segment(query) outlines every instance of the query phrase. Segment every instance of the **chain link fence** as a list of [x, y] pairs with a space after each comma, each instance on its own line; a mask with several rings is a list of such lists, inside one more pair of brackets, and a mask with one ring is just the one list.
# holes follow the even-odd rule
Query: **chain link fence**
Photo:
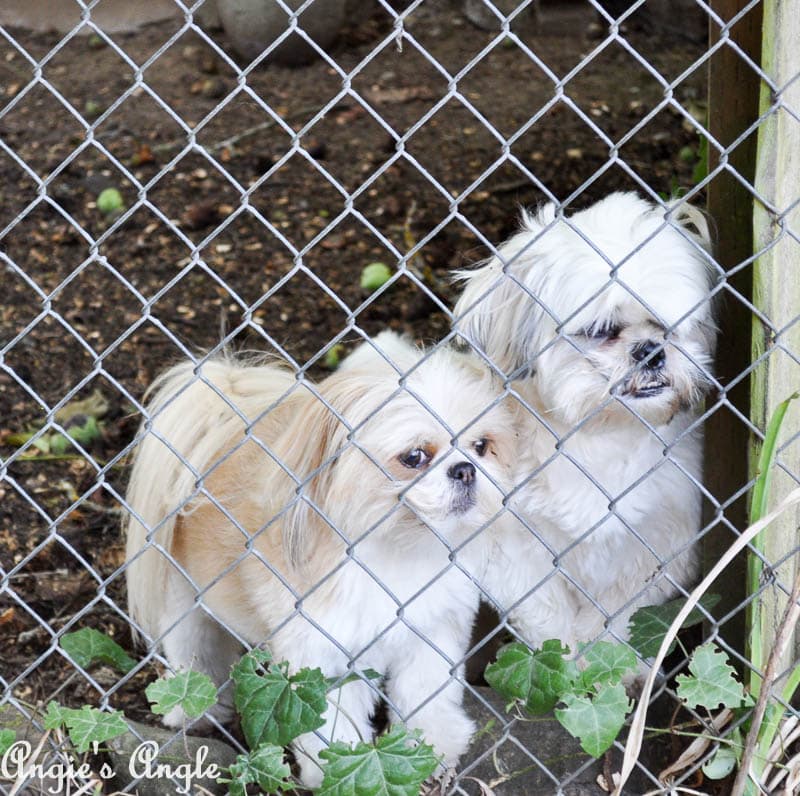
[[[388, 327], [434, 347], [466, 337], [502, 384], [462, 427], [453, 428], [449, 403], [438, 404], [413, 383], [416, 362], [391, 375], [398, 386], [371, 415], [408, 396], [450, 434], [446, 455], [465, 458], [491, 479], [464, 435], [471, 426], [508, 404], [553, 435], [548, 454], [501, 486], [510, 515], [531, 526], [512, 498], [554, 463], [567, 460], [611, 506], [579, 530], [586, 539], [610, 518], [623, 524], [631, 542], [648, 548], [647, 535], [616, 508], [631, 491], [647, 486], [658, 468], [636, 473], [616, 492], [567, 443], [617, 398], [563, 429], [529, 400], [523, 381], [562, 342], [587, 353], [597, 329], [586, 328], [582, 344], [568, 327], [584, 307], [566, 317], [514, 272], [513, 257], [462, 314], [453, 312], [462, 287], [453, 272], [490, 255], [517, 229], [518, 208], [553, 203], [554, 225], [563, 224], [610, 265], [611, 283], [657, 318], [662, 311], [624, 277], [624, 259], [653, 255], [647, 245], [665, 230], [677, 233], [714, 276], [701, 300], [664, 326], [678, 335], [689, 314], [714, 301], [724, 330], [720, 353], [749, 346], [751, 323], [767, 341], [738, 372], [717, 372], [682, 338], [673, 344], [711, 386], [703, 409], [676, 441], [709, 427], [704, 477], [672, 455], [674, 439], [658, 442], [705, 507], [690, 540], [664, 551], [649, 547], [663, 582], [688, 595], [685, 552], [717, 536], [726, 548], [746, 526], [740, 507], [756, 481], [720, 477], [726, 455], [745, 461], [749, 450], [726, 445], [726, 422], [763, 441], [765, 420], [735, 395], [779, 358], [785, 373], [797, 370], [796, 307], [778, 317], [743, 288], [759, 256], [797, 244], [796, 197], [781, 205], [736, 164], [736, 154], [780, 113], [798, 121], [792, 94], [798, 75], [777, 83], [740, 42], [736, 32], [763, 12], [757, 0], [723, 12], [703, 2], [655, 2], [387, 3], [347, 6], [339, 40], [323, 50], [307, 31], [314, 0], [286, 12], [286, 28], [258, 57], [244, 63], [221, 27], [176, 0], [174, 15], [129, 34], [98, 25], [96, 4], [75, 3], [79, 19], [62, 35], [0, 27], [2, 198], [0, 228], [3, 294], [0, 345], [0, 622], [3, 699], [0, 726], [16, 728], [17, 737], [41, 739], [41, 710], [48, 702], [122, 709], [142, 739], [156, 722], [143, 696], [144, 687], [171, 666], [157, 645], [135, 646], [124, 581], [129, 568], [121, 528], [131, 512], [125, 498], [131, 454], [146, 437], [162, 434], [142, 395], [168, 365], [190, 361], [200, 381], [243, 422], [243, 439], [273, 457], [271, 440], [260, 440], [247, 411], [203, 374], [207, 357], [228, 350], [273, 354], [292, 371], [292, 383], [275, 400], [290, 405], [302, 390], [324, 403], [347, 432], [343, 450], [360, 449], [385, 479], [398, 477], [356, 434], [361, 428], [320, 387], [358, 345]], [[398, 596], [337, 526], [348, 557], [305, 592], [287, 582], [300, 616], [314, 624], [302, 603], [341, 568], [355, 564], [397, 606], [398, 624], [417, 634], [449, 670], [447, 687], [458, 681], [479, 732], [441, 793], [611, 793], [625, 737], [598, 764], [553, 720], [522, 722], [487, 686], [481, 674], [502, 643], [520, 637], [511, 604], [500, 605], [500, 617], [484, 607], [462, 660], [416, 631], [403, 614], [412, 596]], [[717, 743], [665, 784], [658, 777], [684, 746], [680, 733], [699, 734], [712, 720], [700, 710], [680, 712], [674, 677], [704, 636], [696, 626], [666, 663], [652, 724], [673, 730], [648, 740], [628, 793], [727, 792], [701, 772]], [[771, 233], [735, 263], [702, 253], [702, 221], [682, 228], [669, 197], [698, 207], [724, 178], [770, 214]], [[745, 673], [749, 665], [738, 621], [767, 594], [793, 594], [797, 522], [774, 559], [764, 552], [759, 592], [747, 596], [733, 573], [716, 585], [725, 598], [705, 631]], [[556, 332], [519, 362], [503, 363], [467, 329], [469, 314], [484, 301], [500, 319], [505, 305], [491, 303], [509, 279]], [[573, 213], [618, 190], [634, 191], [673, 214], [619, 263], [581, 225], [568, 221]], [[730, 142], [713, 133], [716, 107], [706, 104], [707, 70], [732, 54], [772, 95]], [[564, 562], [571, 549], [550, 549], [537, 589], [562, 578], [606, 620], [601, 638], [620, 638], [627, 609], [648, 602], [639, 594], [609, 609]], [[60, 646], [63, 635], [93, 626], [123, 645], [137, 663], [125, 676], [108, 665], [79, 666]], [[781, 496], [798, 483], [797, 434], [790, 430], [778, 445], [775, 491]], [[458, 551], [491, 529], [486, 521], [459, 549], [433, 528], [451, 560], [425, 588], [453, 570], [498, 602]], [[200, 471], [164, 430], [163, 438], [199, 482], [165, 520], [176, 517], [235, 450]], [[316, 626], [345, 660], [340, 675], [365, 668], [328, 628]], [[214, 719], [213, 737], [245, 752], [236, 727]], [[191, 603], [226, 624], [204, 601], [220, 575], [195, 589]], [[366, 688], [405, 718], [383, 684], [361, 676]], [[285, 66], [279, 54], [307, 48], [315, 55], [302, 66]], [[92, 775], [73, 777], [69, 792], [89, 792]], [[398, 504], [429, 527], [405, 491]], [[733, 307], [742, 328], [728, 335], [724, 319]], [[724, 728], [727, 739], [745, 731], [743, 716]], [[289, 467], [304, 502], [323, 511]], [[167, 731], [161, 746], [183, 747], [181, 733]], [[130, 793], [144, 787], [142, 778], [113, 784]], [[380, 280], [361, 283], [366, 268], [377, 264]], [[26, 783], [31, 789], [53, 787], [55, 776]], [[218, 503], [230, 523], [247, 533], [228, 507]], [[660, 434], [647, 417], [629, 420]], [[18, 793], [18, 783], [5, 779], [0, 790]]]

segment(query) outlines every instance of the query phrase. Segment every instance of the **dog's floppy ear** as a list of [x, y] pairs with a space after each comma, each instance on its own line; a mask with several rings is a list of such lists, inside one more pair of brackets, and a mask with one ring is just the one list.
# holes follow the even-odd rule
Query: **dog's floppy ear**
[[712, 248], [712, 244], [708, 219], [702, 211], [686, 202], [679, 203], [681, 204], [676, 203], [676, 208], [672, 216], [673, 221], [679, 225], [684, 232], [702, 246], [706, 251], [711, 252]]
[[455, 279], [463, 282], [465, 287], [454, 308], [454, 328], [464, 340], [488, 356], [491, 361], [507, 375], [521, 376], [519, 371], [529, 366], [528, 359], [530, 351], [537, 348], [534, 339], [545, 311], [536, 299], [537, 285], [535, 266], [537, 259], [536, 242], [555, 217], [555, 206], [547, 203], [534, 214], [524, 211], [522, 215], [522, 230], [501, 246], [493, 257], [477, 269], [457, 271]]
[[369, 383], [365, 378], [354, 378], [350, 371], [330, 376], [318, 385], [316, 391], [308, 390], [297, 399], [291, 420], [274, 447], [274, 452], [284, 466], [300, 483], [291, 496], [292, 503], [283, 516], [283, 548], [287, 561], [295, 568], [302, 567], [308, 558], [310, 546], [334, 533], [327, 520], [333, 469], [339, 456], [348, 444], [348, 437], [353, 422], [352, 407], [365, 397]]

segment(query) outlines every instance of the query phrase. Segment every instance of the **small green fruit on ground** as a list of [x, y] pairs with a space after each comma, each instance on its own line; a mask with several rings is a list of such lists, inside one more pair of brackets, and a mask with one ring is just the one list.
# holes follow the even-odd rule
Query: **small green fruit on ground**
[[106, 188], [99, 195], [96, 202], [97, 208], [104, 214], [111, 214], [123, 211], [125, 207], [122, 196], [116, 188]]
[[373, 291], [377, 290], [391, 278], [391, 272], [386, 264], [379, 262], [375, 262], [366, 266], [362, 272], [360, 282], [362, 289]]

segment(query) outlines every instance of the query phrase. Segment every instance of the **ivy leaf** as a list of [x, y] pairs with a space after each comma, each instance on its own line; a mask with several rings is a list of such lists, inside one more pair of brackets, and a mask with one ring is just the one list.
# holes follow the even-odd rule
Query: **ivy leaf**
[[[681, 597], [659, 605], [642, 607], [632, 615], [629, 625], [629, 644], [643, 657], [654, 657], [658, 651], [667, 631], [685, 604], [685, 599]], [[701, 606], [707, 613], [720, 601], [720, 594], [705, 594], [699, 601], [699, 605], [692, 610], [681, 627], [686, 628], [700, 623], [705, 620], [705, 615], [700, 611]], [[670, 645], [668, 654], [675, 649], [675, 640]]]
[[583, 651], [582, 655], [587, 665], [581, 673], [581, 681], [587, 690], [591, 690], [596, 686], [619, 683], [626, 674], [637, 669], [637, 658], [635, 652], [628, 645], [604, 641], [597, 641]]
[[317, 796], [352, 796], [356, 794], [368, 794], [372, 796], [417, 796], [421, 785], [436, 769], [439, 759], [430, 745], [420, 742], [418, 733], [410, 732], [402, 727], [394, 727], [386, 734], [379, 736], [373, 744], [359, 743], [353, 747], [337, 741], [319, 753], [323, 761], [323, 782], [316, 792]]
[[303, 733], [312, 731], [324, 725], [323, 714], [327, 707], [327, 682], [320, 669], [302, 669], [292, 676], [288, 676], [288, 663], [273, 664], [269, 653], [264, 650], [255, 649], [245, 655], [232, 669], [235, 705], [241, 717], [242, 730], [251, 750], [267, 743], [284, 746]]
[[354, 672], [343, 678], [337, 676], [326, 678], [326, 682], [328, 689], [337, 689], [352, 682], [358, 682], [364, 679], [371, 680], [378, 680], [383, 678], [382, 674], [371, 668], [367, 668], [359, 673]]
[[176, 707], [180, 707], [188, 717], [195, 718], [200, 716], [217, 702], [217, 690], [212, 680], [206, 674], [189, 670], [180, 672], [173, 676], [159, 679], [147, 686], [145, 693], [151, 704], [151, 709], [154, 714], [164, 715]]
[[16, 739], [16, 731], [6, 728], [4, 729], [0, 729], [0, 756], [1, 758], [14, 743]]
[[107, 713], [88, 706], [84, 706], [79, 710], [70, 710], [66, 718], [66, 723], [70, 739], [75, 746], [78, 753], [87, 752], [92, 743], [101, 743], [126, 733], [129, 729], [123, 714], [119, 710]]
[[65, 725], [66, 719], [66, 713], [69, 709], [63, 707], [54, 701], [48, 703], [46, 711], [43, 717], [43, 726], [48, 730], [56, 730]]
[[556, 640], [546, 640], [540, 650], [532, 650], [522, 643], [516, 642], [507, 645], [500, 650], [496, 661], [486, 668], [485, 677], [488, 683], [505, 698], [521, 701], [529, 712], [536, 715], [547, 713], [555, 706], [562, 694], [569, 691], [577, 675], [577, 668], [574, 662], [564, 657], [569, 654], [569, 649]]
[[612, 744], [618, 735], [632, 706], [621, 683], [611, 685], [602, 685], [592, 697], [580, 696], [573, 693], [566, 694], [561, 698], [566, 707], [555, 709], [555, 715], [558, 721], [575, 737], [579, 739], [582, 749], [595, 758], [600, 757]]
[[265, 744], [247, 755], [239, 755], [233, 765], [228, 769], [233, 779], [225, 781], [230, 783], [229, 790], [230, 796], [246, 796], [248, 784], [256, 784], [265, 793], [275, 794], [280, 790], [288, 790], [294, 788], [295, 784], [288, 780], [291, 773], [289, 765], [285, 762], [283, 748], [269, 744]]
[[111, 665], [124, 674], [128, 672], [136, 665], [136, 661], [127, 654], [123, 648], [107, 635], [93, 628], [86, 627], [74, 632], [65, 634], [60, 641], [60, 646], [79, 667], [86, 669], [93, 663], [98, 661]]
[[119, 711], [105, 712], [86, 705], [79, 709], [74, 709], [63, 707], [54, 702], [49, 702], [44, 719], [44, 728], [53, 730], [65, 725], [70, 739], [79, 754], [86, 752], [93, 743], [101, 743], [126, 733], [129, 729], [123, 714]]
[[715, 711], [719, 706], [737, 708], [741, 706], [745, 698], [743, 686], [736, 678], [736, 672], [730, 664], [724, 652], [710, 642], [697, 648], [693, 654], [689, 664], [691, 675], [679, 674], [676, 678], [678, 695], [690, 709], [699, 706]]
[[703, 764], [702, 769], [704, 775], [710, 779], [716, 780], [723, 779], [732, 773], [738, 762], [736, 750], [731, 746], [727, 744], [721, 744], [710, 758]]

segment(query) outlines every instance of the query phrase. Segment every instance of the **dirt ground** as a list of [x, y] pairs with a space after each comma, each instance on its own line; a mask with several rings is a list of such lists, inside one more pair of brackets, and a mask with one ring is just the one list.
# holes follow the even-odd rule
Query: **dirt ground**
[[[55, 694], [66, 704], [99, 703], [98, 689], [68, 668], [54, 647], [53, 631], [90, 625], [108, 632], [135, 655], [125, 618], [119, 497], [126, 481], [124, 452], [138, 426], [135, 404], [157, 372], [184, 352], [214, 347], [223, 332], [234, 347], [283, 352], [314, 374], [323, 373], [326, 348], [390, 326], [428, 342], [444, 336], [454, 295], [450, 272], [487, 255], [486, 242], [499, 242], [514, 229], [518, 208], [546, 200], [548, 193], [578, 209], [615, 189], [636, 189], [638, 179], [663, 195], [692, 185], [699, 138], [674, 106], [652, 112], [664, 99], [663, 81], [673, 82], [675, 101], [703, 113], [705, 67], [684, 74], [704, 52], [701, 45], [655, 37], [629, 25], [626, 47], [614, 43], [573, 73], [601, 40], [591, 34], [594, 13], [581, 3], [544, 3], [539, 29], [518, 31], [527, 52], [509, 38], [488, 49], [496, 34], [475, 28], [448, 3], [424, 3], [406, 25], [416, 41], [397, 48], [388, 14], [378, 6], [346, 31], [331, 55], [353, 81], [344, 95], [339, 72], [321, 60], [297, 70], [262, 64], [251, 72], [239, 91], [233, 69], [197, 33], [178, 34], [180, 19], [113, 38], [127, 58], [96, 37], [72, 38], [54, 52], [58, 36], [10, 31], [17, 43], [37, 61], [47, 57], [41, 73], [51, 84], [26, 90], [32, 71], [26, 57], [6, 40], [0, 40], [0, 285], [0, 562], [10, 577], [0, 596], [0, 675], [19, 699], [34, 703]], [[17, 451], [14, 435], [44, 424], [48, 407], [65, 398], [85, 398], [98, 389], [109, 406], [89, 461], [78, 455]], [[149, 666], [130, 681], [102, 668], [94, 679], [131, 718], [152, 721], [141, 690], [154, 674]], [[371, 298], [358, 284], [363, 266], [378, 261], [391, 266], [415, 244], [422, 244], [408, 274]], [[126, 207], [135, 206], [139, 184], [147, 189], [144, 203], [122, 222], [98, 210], [96, 199], [104, 188], [118, 188]], [[114, 107], [88, 137], [74, 113], [94, 119]], [[458, 76], [459, 93], [429, 115], [450, 89], [445, 71]], [[195, 129], [200, 152], [186, 153], [186, 126]], [[626, 132], [653, 112], [652, 119], [630, 139]], [[213, 40], [231, 54], [223, 32], [212, 30]], [[570, 76], [559, 102], [553, 81]], [[627, 47], [652, 64], [644, 69]], [[507, 153], [498, 139], [512, 137]], [[37, 204], [39, 178], [46, 182]]]

